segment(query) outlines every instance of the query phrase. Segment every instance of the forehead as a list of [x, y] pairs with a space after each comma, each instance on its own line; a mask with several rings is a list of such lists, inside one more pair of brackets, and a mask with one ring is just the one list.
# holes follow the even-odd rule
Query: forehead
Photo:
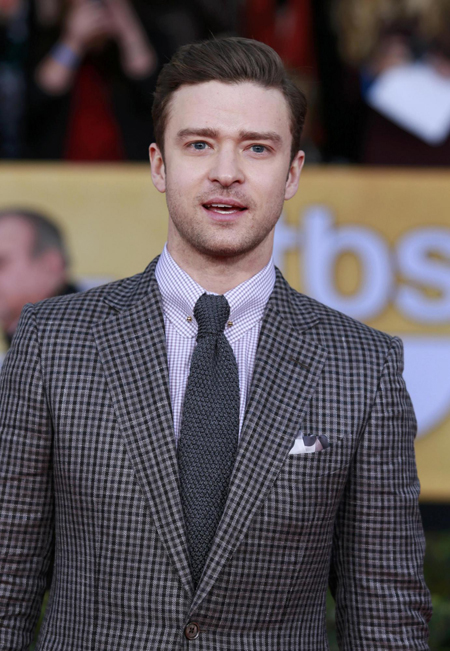
[[249, 131], [263, 132], [276, 131], [285, 140], [290, 141], [290, 113], [288, 103], [280, 90], [272, 88], [265, 88], [255, 83], [247, 82], [232, 84], [214, 81], [197, 84], [182, 86], [174, 93], [169, 106], [166, 135], [173, 136], [180, 130], [186, 128], [212, 128], [228, 134]]

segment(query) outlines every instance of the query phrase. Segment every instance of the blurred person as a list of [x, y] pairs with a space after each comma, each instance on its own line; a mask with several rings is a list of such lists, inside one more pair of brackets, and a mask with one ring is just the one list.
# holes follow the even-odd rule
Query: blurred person
[[164, 37], [153, 23], [151, 5], [141, 0], [65, 0], [59, 7], [43, 15], [34, 4], [34, 29], [30, 51], [29, 101], [26, 155], [31, 158], [50, 159], [64, 159], [72, 161], [103, 161], [146, 160], [147, 150], [143, 143], [152, 139], [151, 105], [157, 74], [167, 55], [167, 47]]
[[[340, 54], [348, 69], [348, 78], [355, 70], [359, 76], [361, 102], [360, 109], [364, 114], [359, 135], [359, 161], [370, 164], [450, 166], [450, 134], [435, 143], [430, 143], [417, 132], [408, 129], [381, 112], [370, 107], [367, 103], [373, 85], [387, 72], [404, 67], [407, 72], [410, 64], [421, 62], [436, 74], [437, 79], [450, 82], [450, 0], [337, 0], [334, 4], [333, 14]], [[348, 101], [360, 102], [355, 93]], [[412, 100], [405, 96], [404, 103]], [[415, 93], [421, 93], [419, 86]]]
[[0, 0], [0, 158], [63, 159], [79, 161], [147, 160], [147, 148], [143, 146], [142, 133], [148, 133], [148, 140], [152, 139], [151, 105], [156, 77], [162, 65], [181, 44], [221, 33], [237, 33], [237, 3], [203, 0], [156, 0], [150, 3], [143, 0]]
[[326, 651], [326, 586], [334, 593], [339, 647], [346, 651], [390, 649], [428, 651], [427, 624], [431, 614], [430, 597], [423, 578], [424, 541], [418, 506], [419, 484], [414, 457], [415, 416], [402, 375], [403, 351], [399, 338], [374, 330], [293, 290], [272, 263], [274, 230], [285, 202], [296, 194], [305, 157], [300, 145], [306, 110], [305, 96], [290, 80], [279, 56], [267, 45], [243, 38], [224, 38], [183, 46], [160, 74], [154, 104], [155, 141], [150, 146], [151, 176], [157, 191], [165, 193], [169, 215], [167, 245], [141, 274], [75, 296], [51, 299], [25, 308], [0, 377], [0, 569], [0, 649], [19, 651], [30, 643], [54, 552], [52, 587], [37, 647], [39, 651], [84, 649], [242, 651]]
[[23, 306], [28, 303], [35, 303], [49, 297], [74, 293], [78, 290], [69, 280], [67, 249], [60, 230], [53, 221], [39, 213], [19, 208], [0, 209], [0, 326], [9, 345], [11, 343]]

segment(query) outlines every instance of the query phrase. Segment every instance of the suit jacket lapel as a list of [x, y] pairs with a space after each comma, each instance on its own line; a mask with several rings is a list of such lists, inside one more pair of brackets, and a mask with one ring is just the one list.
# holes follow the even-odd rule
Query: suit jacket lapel
[[[112, 291], [106, 301], [121, 312], [94, 326], [93, 330], [118, 419], [136, 476], [147, 499], [160, 537], [188, 595], [193, 595], [179, 489], [175, 441], [170, 400], [164, 324], [159, 291], [154, 274], [155, 260], [144, 273], [137, 290], [127, 295]], [[271, 489], [290, 449], [326, 359], [326, 350], [301, 334], [317, 323], [318, 319], [306, 300], [300, 306], [292, 304], [289, 287], [279, 273], [276, 284], [267, 307], [261, 331], [253, 376], [251, 395], [242, 432], [239, 450], [231, 482], [229, 498], [201, 581], [193, 598], [191, 612], [195, 609], [210, 590], [227, 560], [242, 540], [254, 515]]]
[[267, 307], [262, 326], [253, 376], [251, 395], [242, 432], [239, 450], [231, 482], [228, 501], [200, 583], [191, 606], [192, 613], [209, 591], [226, 563], [244, 536], [255, 514], [271, 489], [287, 456], [300, 427], [300, 423], [324, 365], [327, 353], [320, 345], [300, 335], [319, 320], [306, 300], [299, 306], [291, 304], [291, 290], [279, 273], [276, 284]]
[[[160, 294], [154, 274], [155, 260], [145, 272], [139, 289], [131, 307], [94, 326], [94, 333], [118, 420], [137, 478], [150, 506], [158, 533], [174, 566], [177, 570], [187, 593], [192, 594], [193, 587], [189, 567], [181, 504], [179, 495], [176, 450], [170, 399], [164, 325]], [[120, 296], [110, 296], [108, 302], [120, 308]]]

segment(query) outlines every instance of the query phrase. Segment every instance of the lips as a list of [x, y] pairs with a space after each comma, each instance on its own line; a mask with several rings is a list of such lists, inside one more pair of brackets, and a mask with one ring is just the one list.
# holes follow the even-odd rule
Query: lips
[[247, 210], [247, 207], [240, 202], [235, 200], [221, 199], [214, 199], [209, 201], [202, 204], [205, 209], [211, 212], [222, 215], [232, 215]]

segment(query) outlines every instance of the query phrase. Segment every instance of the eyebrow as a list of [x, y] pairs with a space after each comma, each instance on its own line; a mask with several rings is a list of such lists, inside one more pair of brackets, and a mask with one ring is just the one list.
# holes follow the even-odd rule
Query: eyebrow
[[248, 131], [241, 131], [239, 135], [241, 140], [262, 140], [271, 141], [279, 145], [282, 141], [281, 137], [278, 133], [271, 131], [266, 132]]
[[218, 134], [217, 130], [209, 128], [187, 128], [180, 130], [177, 134], [177, 139], [181, 140], [186, 137], [195, 137], [199, 136], [202, 137], [217, 138]]
[[[270, 141], [276, 144], [280, 144], [282, 140], [281, 136], [277, 133], [273, 131], [262, 132], [256, 131], [239, 131], [239, 137], [241, 141], [255, 140], [258, 141]], [[209, 128], [187, 128], [180, 130], [177, 134], [177, 139], [181, 140], [187, 137], [199, 137], [216, 138], [220, 135], [217, 130]]]

